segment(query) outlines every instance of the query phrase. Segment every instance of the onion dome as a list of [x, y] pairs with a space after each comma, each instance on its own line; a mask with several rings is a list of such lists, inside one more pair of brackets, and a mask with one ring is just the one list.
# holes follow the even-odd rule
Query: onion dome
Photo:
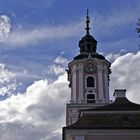
[[90, 54], [88, 53], [96, 53], [97, 46], [97, 42], [93, 36], [91, 36], [89, 31], [90, 29], [89, 25], [90, 21], [88, 14], [88, 8], [87, 10], [86, 25], [85, 31], [86, 29], [86, 35], [79, 41], [80, 53], [84, 54], [86, 53]]

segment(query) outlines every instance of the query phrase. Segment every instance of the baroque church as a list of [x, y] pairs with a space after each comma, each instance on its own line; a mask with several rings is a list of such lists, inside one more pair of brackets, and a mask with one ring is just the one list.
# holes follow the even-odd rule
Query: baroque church
[[97, 46], [97, 42], [93, 36], [89, 32], [90, 28], [89, 25], [90, 21], [87, 9], [86, 26], [86, 34], [79, 42], [80, 54], [74, 57], [73, 61], [68, 64], [68, 71], [67, 69], [69, 85], [71, 89], [71, 100], [66, 106], [66, 125], [63, 129], [63, 140], [123, 140], [140, 140], [140, 105], [130, 102], [125, 95], [126, 91], [125, 89], [116, 89], [114, 92], [115, 102], [110, 101], [109, 94], [109, 83], [110, 79], [109, 79], [111, 71], [110, 66], [111, 68], [111, 63], [106, 60], [104, 56], [96, 52]]

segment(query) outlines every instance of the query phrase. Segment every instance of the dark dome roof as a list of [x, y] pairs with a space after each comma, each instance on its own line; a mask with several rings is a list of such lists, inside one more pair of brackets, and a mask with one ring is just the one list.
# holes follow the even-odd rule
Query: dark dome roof
[[95, 46], [97, 46], [97, 42], [94, 37], [89, 34], [87, 35], [86, 35], [83, 37], [82, 38], [79, 42], [80, 52], [83, 53], [92, 53], [96, 52], [97, 47]]
[[79, 45], [81, 45], [81, 43], [88, 42], [92, 42], [97, 43], [97, 42], [93, 36], [89, 35], [86, 35], [83, 37], [82, 38], [79, 42]]

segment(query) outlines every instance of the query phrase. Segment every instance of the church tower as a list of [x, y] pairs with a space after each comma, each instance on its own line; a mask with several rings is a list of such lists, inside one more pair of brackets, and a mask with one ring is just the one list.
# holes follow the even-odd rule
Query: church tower
[[86, 27], [86, 34], [79, 42], [80, 54], [75, 57], [73, 61], [68, 64], [68, 80], [70, 81], [71, 95], [71, 101], [67, 105], [66, 118], [66, 122], [67, 126], [63, 127], [63, 140], [123, 140], [140, 140], [140, 105], [130, 102], [125, 95], [127, 89], [115, 89], [114, 93], [115, 99], [114, 103], [109, 101], [109, 82], [110, 68], [111, 64], [101, 55], [96, 52], [97, 46], [97, 42], [93, 36], [89, 32], [90, 28], [89, 25], [90, 21], [87, 10]]
[[97, 42], [93, 36], [92, 35], [91, 36], [89, 31], [90, 29], [89, 25], [90, 21], [88, 13], [88, 9], [87, 11], [86, 24], [86, 34], [79, 42], [80, 54], [75, 57], [73, 61], [68, 64], [68, 69], [67, 71], [68, 75], [68, 79], [70, 83], [69, 85], [71, 89], [71, 102], [67, 104], [66, 121], [66, 125], [70, 125], [77, 121], [78, 117], [79, 111], [83, 109], [92, 108], [104, 105], [109, 103], [109, 79], [110, 69], [111, 63], [106, 60], [104, 56], [101, 55], [96, 52], [97, 48]]

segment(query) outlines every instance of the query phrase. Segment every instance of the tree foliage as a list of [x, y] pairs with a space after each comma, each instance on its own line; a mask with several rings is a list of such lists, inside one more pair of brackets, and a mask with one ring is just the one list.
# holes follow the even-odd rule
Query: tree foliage
[[139, 17], [137, 24], [136, 32], [139, 33], [139, 37], [140, 35], [140, 19]]

